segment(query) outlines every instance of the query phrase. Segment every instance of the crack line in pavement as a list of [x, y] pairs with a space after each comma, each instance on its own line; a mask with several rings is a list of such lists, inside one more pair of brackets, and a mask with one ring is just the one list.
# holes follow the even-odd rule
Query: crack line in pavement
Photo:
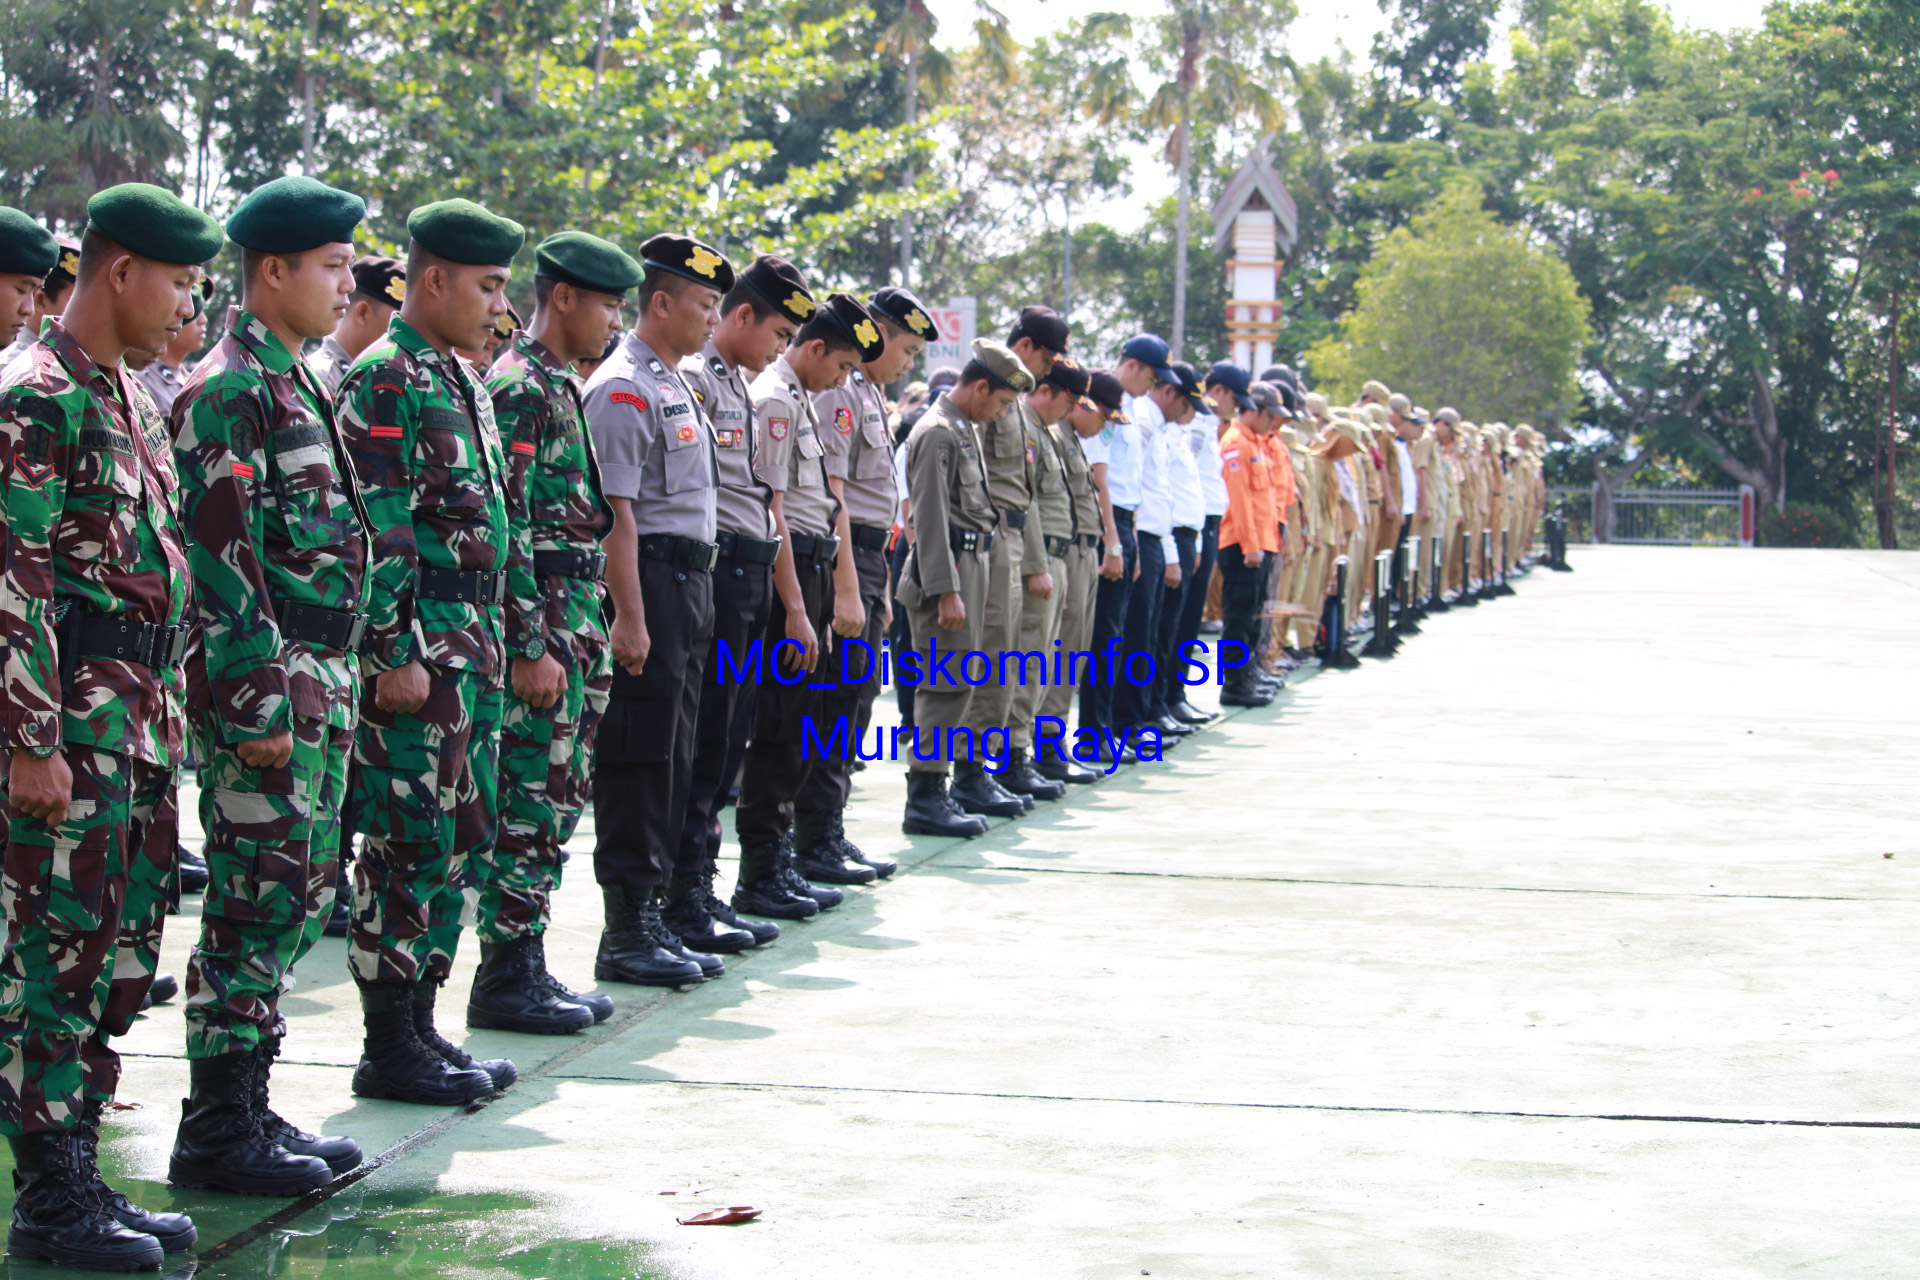
[[1269, 1110], [1503, 1118], [1618, 1121], [1720, 1125], [1909, 1130], [1920, 1130], [1920, 1120], [1835, 1120], [1626, 1113], [1587, 1113], [1348, 1104], [1285, 1103], [1071, 1095], [985, 1091], [944, 1090], [771, 1083], [763, 1082], [677, 1079], [642, 1080], [623, 1076], [575, 1075], [564, 1079], [594, 1082], [724, 1088], [1015, 1100], [1108, 1103], [1135, 1105], [1210, 1107]]
[[1320, 878], [1229, 875], [1113, 869], [1029, 866], [1024, 864], [994, 863], [980, 866], [942, 866], [932, 870], [954, 872], [1018, 872], [1044, 874], [1108, 876], [1236, 883], [1264, 883], [1480, 892], [1557, 894], [1659, 898], [1682, 898], [1824, 902], [1911, 903], [1920, 899], [1905, 897], [1875, 897], [1836, 895], [1684, 892], [1588, 888], [1355, 881]]

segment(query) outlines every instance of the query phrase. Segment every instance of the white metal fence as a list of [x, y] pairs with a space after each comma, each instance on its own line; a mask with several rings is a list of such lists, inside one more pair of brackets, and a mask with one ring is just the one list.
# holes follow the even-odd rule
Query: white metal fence
[[1755, 512], [1753, 491], [1748, 486], [1726, 489], [1616, 489], [1609, 500], [1597, 484], [1583, 487], [1549, 486], [1545, 515], [1559, 515], [1566, 523], [1569, 543], [1613, 542], [1623, 544], [1752, 546]]

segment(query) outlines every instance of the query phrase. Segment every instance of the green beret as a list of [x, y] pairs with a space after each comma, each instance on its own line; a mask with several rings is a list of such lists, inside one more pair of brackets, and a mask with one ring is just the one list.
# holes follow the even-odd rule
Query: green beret
[[412, 211], [406, 222], [410, 238], [434, 255], [456, 264], [508, 266], [524, 245], [526, 232], [519, 223], [492, 213], [474, 202], [457, 198], [421, 206]]
[[227, 237], [245, 249], [272, 254], [299, 253], [329, 244], [352, 243], [355, 230], [366, 215], [364, 199], [305, 176], [286, 176], [269, 181], [245, 196], [226, 223]]
[[546, 238], [536, 248], [536, 274], [600, 293], [622, 295], [640, 285], [644, 271], [634, 258], [609, 241], [582, 231], [562, 231]]
[[201, 265], [215, 257], [224, 245], [225, 234], [217, 221], [161, 187], [142, 183], [125, 183], [97, 193], [87, 202], [88, 227], [134, 254], [170, 265]]
[[60, 247], [55, 237], [37, 222], [23, 212], [10, 207], [0, 206], [0, 274], [29, 276], [43, 280], [59, 261]]

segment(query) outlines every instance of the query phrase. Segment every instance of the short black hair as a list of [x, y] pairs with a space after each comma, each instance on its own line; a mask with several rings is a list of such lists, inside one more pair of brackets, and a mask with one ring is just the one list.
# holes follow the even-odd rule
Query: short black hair
[[1003, 385], [1001, 380], [982, 362], [976, 358], [970, 358], [961, 371], [958, 385], [981, 381], [986, 381], [997, 387]]
[[80, 260], [76, 282], [90, 278], [106, 265], [109, 260], [122, 250], [116, 242], [89, 226], [82, 234]]
[[251, 249], [241, 246], [240, 251], [242, 294], [246, 294], [247, 288], [266, 259], [270, 257], [277, 257], [285, 261], [291, 270], [297, 270], [306, 251], [287, 253], [269, 253]]
[[851, 351], [857, 354], [860, 349], [859, 345], [846, 331], [838, 319], [826, 308], [822, 308], [799, 329], [793, 341], [795, 346], [800, 346], [816, 339], [823, 341], [827, 352]]
[[888, 340], [896, 336], [904, 335], [909, 337], [916, 336], [910, 329], [892, 319], [876, 308], [869, 307], [869, 312], [882, 328], [883, 334]]
[[721, 315], [728, 315], [742, 305], [751, 307], [755, 323], [762, 322], [771, 317], [781, 314], [763, 295], [740, 279], [724, 297], [721, 304]]
[[690, 289], [701, 286], [687, 277], [663, 268], [648, 266], [645, 271], [636, 299], [638, 315], [646, 315], [650, 309], [651, 300], [657, 293], [664, 292], [673, 298], [679, 298]]

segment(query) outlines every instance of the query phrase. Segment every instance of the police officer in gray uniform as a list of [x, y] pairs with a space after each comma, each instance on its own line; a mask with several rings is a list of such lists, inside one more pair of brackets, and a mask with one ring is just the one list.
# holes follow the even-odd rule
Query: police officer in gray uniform
[[392, 257], [370, 256], [357, 259], [350, 266], [355, 284], [345, 312], [333, 331], [305, 361], [309, 370], [330, 395], [335, 394], [358, 355], [385, 334], [390, 320], [406, 297], [404, 265]]
[[[842, 650], [842, 660], [831, 665], [831, 686], [822, 698], [821, 720], [830, 726], [845, 720], [852, 740], [868, 730], [880, 685], [880, 649], [891, 623], [888, 552], [900, 502], [884, 388], [904, 373], [921, 354], [935, 326], [923, 305], [907, 290], [887, 286], [871, 296], [866, 305], [886, 340], [883, 354], [851, 373], [845, 386], [822, 391], [815, 400], [829, 481], [848, 510], [850, 542], [841, 555], [851, 554], [866, 623], [858, 645]], [[843, 815], [851, 790], [852, 761], [834, 759], [816, 763], [797, 801], [795, 839], [800, 874], [817, 883], [858, 883], [892, 874], [898, 865], [893, 859], [867, 854], [846, 838]]]
[[[717, 500], [719, 563], [713, 577], [714, 651], [700, 701], [691, 788], [664, 919], [684, 945], [700, 951], [732, 953], [778, 938], [778, 924], [744, 918], [712, 889], [721, 837], [720, 815], [743, 764], [757, 685], [734, 678], [719, 666], [723, 647], [736, 668], [765, 629], [771, 611], [773, 566], [780, 547], [771, 512], [772, 488], [754, 472], [762, 446], [748, 383], [771, 365], [818, 308], [803, 272], [782, 258], [764, 255], [742, 272], [722, 303], [721, 321], [704, 351], [681, 368], [712, 424], [718, 451], [720, 483]], [[801, 920], [818, 912], [814, 898], [781, 889], [752, 905], [754, 913]]]
[[836, 599], [836, 568], [849, 529], [847, 513], [829, 485], [813, 395], [844, 382], [855, 366], [880, 356], [885, 348], [878, 324], [852, 294], [833, 294], [796, 336], [793, 346], [755, 381], [751, 391], [764, 438], [756, 473], [773, 488], [776, 525], [783, 542], [775, 567], [775, 602], [764, 634], [768, 668], [778, 661], [787, 674], [807, 673], [802, 680], [764, 682], [756, 692], [753, 729], [742, 774], [735, 824], [741, 845], [739, 881], [732, 903], [737, 911], [752, 911], [761, 900], [778, 892], [813, 898], [821, 911], [839, 905], [845, 896], [830, 884], [813, 885], [796, 870], [793, 831], [795, 804], [820, 755], [806, 750], [809, 732], [815, 741], [832, 737], [832, 727], [821, 724], [821, 692], [831, 675], [834, 629], [853, 635], [865, 630], [856, 588], [847, 599]]
[[661, 891], [670, 879], [689, 797], [698, 713], [714, 626], [711, 575], [718, 562], [716, 511], [718, 471], [715, 436], [677, 365], [704, 348], [717, 323], [719, 302], [734, 285], [734, 270], [719, 252], [685, 236], [659, 235], [642, 244], [643, 276], [635, 328], [586, 383], [583, 402], [616, 525], [607, 540], [607, 589], [612, 608], [609, 638], [615, 665], [610, 701], [594, 745], [595, 874], [605, 896], [605, 924], [596, 962], [596, 979], [651, 985], [683, 985], [725, 972], [717, 955], [689, 951], [665, 928], [659, 913]]
[[[914, 646], [924, 663], [932, 645], [959, 655], [982, 649], [991, 550], [998, 519], [987, 485], [978, 425], [999, 419], [1035, 382], [1029, 369], [1005, 345], [979, 338], [957, 384], [938, 396], [915, 426], [906, 444], [906, 470], [913, 543], [895, 594], [909, 614]], [[906, 833], [971, 836], [985, 833], [986, 821], [961, 809], [947, 792], [950, 732], [967, 724], [971, 689], [953, 663], [934, 664], [915, 689], [914, 720], [916, 737], [903, 824]]]

